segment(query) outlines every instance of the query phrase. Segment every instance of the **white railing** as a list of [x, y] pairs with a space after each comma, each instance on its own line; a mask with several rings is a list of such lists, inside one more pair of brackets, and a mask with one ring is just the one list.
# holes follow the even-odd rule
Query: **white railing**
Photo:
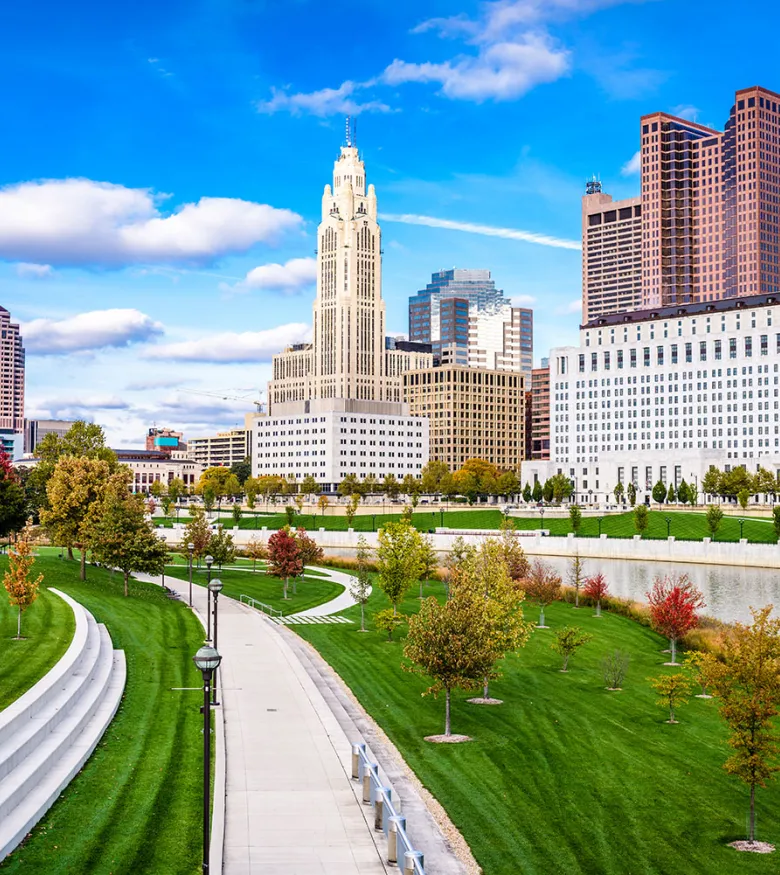
[[403, 875], [425, 875], [423, 854], [413, 848], [406, 831], [406, 818], [399, 814], [391, 799], [391, 788], [382, 785], [378, 773], [378, 765], [369, 761], [366, 751], [366, 745], [361, 743], [352, 743], [352, 778], [362, 784], [362, 798], [364, 803], [374, 808], [374, 828], [378, 831], [383, 831], [387, 840], [387, 863], [396, 864]]
[[282, 611], [242, 593], [239, 599], [241, 603], [246, 604], [254, 608], [271, 617], [279, 617], [283, 616]]

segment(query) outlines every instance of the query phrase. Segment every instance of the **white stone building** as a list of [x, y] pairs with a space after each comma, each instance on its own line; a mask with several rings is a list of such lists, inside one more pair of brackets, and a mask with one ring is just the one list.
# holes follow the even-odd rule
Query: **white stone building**
[[550, 354], [550, 461], [526, 461], [522, 467], [523, 482], [543, 481], [559, 471], [572, 479], [575, 499], [582, 503], [610, 502], [617, 482], [636, 485], [640, 502], [658, 480], [677, 486], [682, 479], [698, 488], [710, 464], [726, 470], [742, 464], [753, 474], [759, 465], [776, 474], [780, 471], [780, 295], [761, 296], [602, 316], [580, 328], [580, 346], [554, 348]]

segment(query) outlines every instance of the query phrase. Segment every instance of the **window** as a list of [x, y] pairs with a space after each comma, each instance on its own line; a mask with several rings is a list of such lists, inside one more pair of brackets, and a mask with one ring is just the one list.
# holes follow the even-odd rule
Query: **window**
[[744, 337], [744, 343], [745, 357], [752, 357], [752, 337]]
[[646, 346], [643, 350], [643, 363], [645, 367], [650, 367], [650, 348]]
[[707, 361], [706, 341], [700, 341], [699, 358], [700, 361]]
[[664, 363], [664, 348], [661, 346], [657, 346], [657, 364], [662, 367]]
[[635, 349], [630, 349], [630, 368], [636, 368], [637, 364], [637, 355]]
[[685, 363], [692, 363], [692, 344], [689, 342], [685, 342]]
[[672, 344], [671, 349], [671, 363], [675, 366], [678, 362], [678, 348], [677, 344]]

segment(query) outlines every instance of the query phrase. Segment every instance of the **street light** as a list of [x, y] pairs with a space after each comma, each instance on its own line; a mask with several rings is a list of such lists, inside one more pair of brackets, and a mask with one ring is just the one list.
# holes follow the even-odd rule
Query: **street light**
[[211, 625], [210, 621], [211, 611], [211, 592], [209, 586], [211, 579], [211, 570], [214, 560], [210, 554], [205, 557], [205, 563], [207, 567], [207, 641], [211, 641]]
[[440, 512], [439, 510], [440, 516], [441, 526], [443, 529], [444, 525], [444, 511], [440, 506]]
[[[223, 588], [223, 583], [219, 579], [215, 579], [209, 582], [208, 587], [209, 592], [213, 597], [214, 634], [213, 643], [214, 649], [218, 650], [218, 597]], [[217, 696], [217, 679], [215, 674], [212, 689], [212, 704], [218, 705]]]
[[539, 507], [540, 517], [540, 532], [543, 528], [544, 506], [543, 507], [543, 505]]
[[670, 537], [670, 528], [672, 520], [671, 517], [667, 516], [666, 515], [665, 520], [667, 527], [667, 538]]
[[376, 521], [376, 515], [374, 514], [372, 514], [372, 531], [376, 531], [376, 524], [375, 519]]
[[203, 729], [204, 741], [203, 782], [203, 853], [202, 870], [205, 875], [209, 872], [209, 859], [210, 841], [209, 828], [210, 806], [210, 777], [211, 743], [210, 709], [211, 681], [213, 674], [221, 662], [221, 657], [217, 650], [209, 646], [203, 645], [193, 658], [195, 665], [202, 672], [204, 691], [204, 703], [201, 710], [204, 716], [204, 725]]
[[598, 532], [600, 538], [602, 532], [602, 528], [603, 516], [599, 516], [597, 519], [598, 527]]
[[189, 607], [192, 607], [192, 569], [193, 557], [195, 546], [191, 541], [187, 546], [189, 557]]
[[746, 519], [740, 518], [738, 520], [740, 527], [740, 540], [742, 540], [743, 536], [743, 527]]

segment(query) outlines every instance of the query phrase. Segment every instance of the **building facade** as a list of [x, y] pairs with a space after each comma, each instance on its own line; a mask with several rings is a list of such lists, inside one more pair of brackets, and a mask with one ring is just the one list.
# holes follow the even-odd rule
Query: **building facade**
[[641, 198], [637, 197], [616, 201], [609, 194], [602, 192], [600, 182], [590, 181], [582, 200], [582, 320], [586, 322], [603, 315], [640, 309], [642, 305], [642, 237]]
[[480, 458], [490, 462], [502, 470], [519, 470], [525, 447], [525, 387], [523, 374], [450, 365], [409, 372], [404, 375], [404, 396], [413, 415], [427, 417], [430, 423], [430, 459], [446, 462], [452, 471], [459, 470], [468, 459]]
[[145, 443], [146, 450], [163, 452], [170, 454], [174, 452], [184, 452], [188, 448], [182, 439], [184, 434], [177, 432], [169, 428], [163, 428], [153, 427], [148, 430]]
[[175, 478], [181, 479], [188, 488], [193, 489], [204, 469], [203, 465], [187, 458], [173, 458], [167, 453], [155, 450], [115, 449], [118, 461], [130, 469], [133, 476], [130, 487], [133, 493], [148, 493], [154, 482], [160, 482], [166, 487]]
[[37, 447], [44, 438], [49, 434], [54, 434], [61, 438], [65, 436], [70, 429], [75, 423], [75, 421], [58, 420], [25, 420], [24, 453], [34, 454]]
[[259, 414], [252, 413], [245, 415], [245, 428], [237, 428], [220, 432], [214, 435], [192, 438], [187, 441], [187, 456], [205, 467], [230, 466], [252, 458], [253, 434], [253, 424]]
[[550, 462], [529, 461], [523, 465], [523, 481], [543, 480], [561, 471], [572, 479], [577, 500], [608, 502], [617, 483], [634, 482], [641, 500], [659, 480], [678, 486], [682, 478], [697, 488], [710, 465], [726, 470], [742, 464], [753, 473], [759, 465], [777, 474], [780, 469], [780, 294], [730, 299], [602, 317], [581, 327], [579, 346], [552, 349], [550, 361]]
[[544, 365], [547, 360], [542, 359], [543, 366], [532, 370], [531, 393], [531, 450], [527, 457], [532, 459], [545, 460], [550, 458], [550, 371], [549, 364]]
[[25, 369], [25, 352], [19, 326], [12, 322], [10, 312], [0, 306], [0, 433], [6, 434], [10, 443], [12, 434], [24, 433]]
[[502, 290], [497, 288], [489, 270], [450, 269], [434, 273], [429, 284], [409, 299], [409, 340], [431, 344], [435, 364], [465, 366], [522, 372], [528, 383], [533, 361], [533, 310], [512, 306]]

